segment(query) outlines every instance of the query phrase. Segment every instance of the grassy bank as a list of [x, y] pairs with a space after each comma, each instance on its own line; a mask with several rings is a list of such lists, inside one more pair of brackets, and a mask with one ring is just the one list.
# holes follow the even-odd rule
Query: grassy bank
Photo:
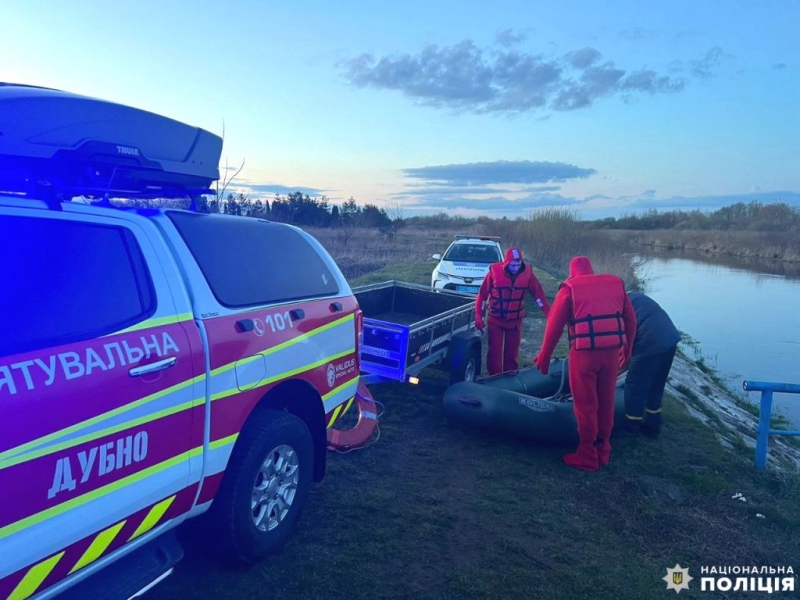
[[719, 255], [731, 256], [746, 259], [759, 259], [800, 263], [800, 242], [796, 233], [739, 231], [685, 230], [667, 230], [630, 231], [622, 230], [602, 230], [605, 235], [615, 243], [621, 243], [634, 247], [647, 247], [660, 250], [686, 250]]
[[[596, 473], [582, 473], [563, 466], [561, 455], [572, 448], [543, 447], [469, 429], [446, 420], [441, 402], [448, 382], [442, 373], [428, 369], [419, 386], [395, 383], [372, 386], [375, 399], [381, 403], [380, 436], [368, 447], [345, 454], [330, 453], [326, 481], [315, 487], [296, 533], [280, 553], [250, 570], [218, 566], [200, 550], [205, 531], [199, 522], [181, 532], [189, 554], [174, 574], [149, 595], [154, 599], [248, 599], [279, 598], [283, 600], [404, 598], [435, 599], [643, 599], [671, 597], [662, 578], [678, 562], [696, 579], [681, 597], [724, 597], [699, 593], [700, 566], [789, 566], [800, 570], [800, 480], [795, 476], [755, 473], [751, 455], [724, 448], [678, 399], [666, 397], [664, 433], [660, 439], [623, 439], [615, 441], [611, 467]], [[352, 279], [353, 285], [393, 278], [426, 283], [433, 264], [423, 256], [431, 249], [407, 248], [408, 255], [416, 251], [423, 259], [415, 263], [386, 252], [377, 268]], [[533, 311], [524, 335], [531, 347], [539, 344], [543, 319]], [[539, 271], [550, 299], [558, 281]], [[737, 592], [736, 598], [759, 597]], [[747, 501], [731, 498], [739, 492]]]
[[[284, 599], [469, 598], [635, 599], [667, 597], [663, 576], [677, 561], [696, 575], [701, 565], [800, 565], [800, 544], [795, 535], [800, 522], [797, 504], [797, 482], [755, 476], [752, 465], [720, 447], [678, 402], [666, 400], [666, 426], [662, 440], [623, 440], [616, 443], [612, 467], [597, 474], [578, 473], [560, 464], [563, 449], [538, 447], [486, 436], [445, 422], [440, 401], [447, 383], [434, 375], [418, 387], [390, 384], [374, 387], [375, 397], [385, 405], [378, 441], [368, 448], [347, 454], [331, 454], [327, 479], [315, 488], [296, 534], [282, 552], [255, 568], [240, 570], [220, 567], [190, 545], [189, 555], [176, 574], [154, 591], [153, 598], [280, 598]], [[182, 534], [189, 540], [203, 536], [201, 528]], [[731, 499], [738, 491], [748, 502]]]
[[623, 278], [630, 289], [639, 285], [636, 275], [636, 266], [624, 251], [627, 247], [627, 240], [610, 239], [606, 231], [598, 230], [579, 220], [577, 213], [567, 210], [550, 209], [532, 212], [528, 219], [506, 220], [487, 220], [454, 227], [423, 228], [411, 227], [401, 228], [392, 238], [376, 230], [361, 228], [350, 230], [331, 228], [308, 229], [334, 257], [349, 280], [388, 267], [402, 270], [401, 265], [416, 264], [430, 264], [427, 283], [434, 263], [430, 257], [435, 253], [443, 253], [457, 234], [487, 235], [500, 237], [503, 248], [519, 247], [528, 262], [548, 270], [560, 279], [567, 275], [570, 258], [579, 255], [589, 256], [598, 272], [613, 273]]

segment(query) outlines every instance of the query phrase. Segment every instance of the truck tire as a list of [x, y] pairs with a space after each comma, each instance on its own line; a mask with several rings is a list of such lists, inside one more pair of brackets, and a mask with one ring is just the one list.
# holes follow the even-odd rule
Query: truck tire
[[450, 385], [463, 381], [472, 382], [479, 376], [481, 367], [481, 356], [478, 344], [472, 344], [463, 358], [451, 366], [450, 375]]
[[285, 411], [269, 410], [257, 410], [247, 422], [234, 448], [219, 490], [212, 504], [212, 521], [220, 536], [214, 542], [222, 558], [229, 561], [253, 564], [280, 549], [291, 534], [301, 514], [309, 493], [313, 471], [313, 442], [308, 427], [301, 419]]

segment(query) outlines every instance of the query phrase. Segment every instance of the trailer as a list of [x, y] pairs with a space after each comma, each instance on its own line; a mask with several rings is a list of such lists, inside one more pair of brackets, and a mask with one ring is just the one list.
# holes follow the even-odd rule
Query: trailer
[[360, 346], [360, 362], [363, 382], [374, 383], [390, 380], [417, 382], [419, 373], [427, 367], [436, 366], [450, 373], [450, 382], [473, 381], [481, 372], [481, 334], [475, 330], [475, 297], [468, 294], [392, 280], [359, 287], [352, 290], [363, 313], [362, 342]]

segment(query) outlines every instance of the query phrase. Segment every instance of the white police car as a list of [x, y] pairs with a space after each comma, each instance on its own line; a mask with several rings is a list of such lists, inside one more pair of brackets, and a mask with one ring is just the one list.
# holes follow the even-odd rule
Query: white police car
[[502, 261], [502, 251], [498, 237], [461, 235], [456, 235], [455, 240], [448, 248], [443, 257], [439, 254], [434, 254], [433, 259], [439, 261], [432, 273], [431, 282], [431, 288], [452, 290], [476, 294], [492, 263]]

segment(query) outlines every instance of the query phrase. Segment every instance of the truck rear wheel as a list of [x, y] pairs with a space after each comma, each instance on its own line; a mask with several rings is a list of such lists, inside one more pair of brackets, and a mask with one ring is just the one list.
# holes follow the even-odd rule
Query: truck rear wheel
[[313, 472], [313, 441], [307, 426], [301, 419], [285, 411], [263, 410], [253, 414], [243, 430], [234, 448], [219, 491], [212, 505], [213, 521], [219, 532], [218, 549], [226, 559], [253, 564], [279, 549], [291, 534], [300, 516], [308, 496]]

